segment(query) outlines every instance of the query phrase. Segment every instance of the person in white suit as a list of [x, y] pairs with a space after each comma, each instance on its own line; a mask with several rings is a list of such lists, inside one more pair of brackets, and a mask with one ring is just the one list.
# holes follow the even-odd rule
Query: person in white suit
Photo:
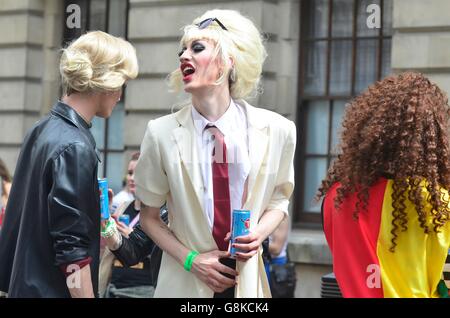
[[[261, 255], [261, 245], [287, 215], [290, 196], [294, 187], [294, 172], [293, 163], [296, 141], [296, 128], [293, 122], [276, 113], [249, 105], [244, 99], [256, 94], [266, 54], [261, 34], [252, 22], [235, 10], [209, 10], [185, 27], [179, 55], [180, 67], [169, 75], [169, 80], [174, 90], [182, 88], [192, 96], [190, 102], [179, 111], [149, 122], [141, 147], [141, 156], [136, 167], [135, 180], [137, 197], [142, 201], [141, 218], [142, 229], [164, 250], [155, 297], [271, 297]], [[251, 210], [250, 234], [239, 239], [234, 246], [242, 250], [235, 259], [230, 259], [228, 248], [231, 214], [234, 209]], [[169, 217], [168, 227], [160, 218], [160, 206], [167, 202]]]

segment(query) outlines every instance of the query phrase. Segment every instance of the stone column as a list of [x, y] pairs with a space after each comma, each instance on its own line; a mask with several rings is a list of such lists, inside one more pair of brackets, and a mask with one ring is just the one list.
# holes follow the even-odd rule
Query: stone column
[[0, 139], [0, 155], [5, 161], [10, 170], [14, 170], [20, 146], [26, 132], [39, 117], [42, 105], [43, 48], [44, 34], [44, 10], [45, 4], [43, 0], [2, 0], [0, 4], [0, 123], [1, 130]]
[[0, 157], [4, 159], [9, 169], [13, 172], [18, 157], [21, 144], [28, 130], [41, 116], [49, 111], [50, 107], [58, 96], [59, 92], [58, 78], [57, 51], [61, 42], [62, 23], [61, 18], [63, 13], [62, 1], [54, 0], [1, 0], [0, 5], [0, 125], [1, 129], [0, 138]]
[[64, 1], [58, 0], [45, 0], [44, 21], [44, 40], [43, 44], [44, 64], [42, 88], [42, 101], [41, 114], [45, 114], [48, 113], [55, 102], [60, 96], [60, 86], [59, 63], [61, 45], [63, 36], [64, 16], [65, 9], [64, 7]]

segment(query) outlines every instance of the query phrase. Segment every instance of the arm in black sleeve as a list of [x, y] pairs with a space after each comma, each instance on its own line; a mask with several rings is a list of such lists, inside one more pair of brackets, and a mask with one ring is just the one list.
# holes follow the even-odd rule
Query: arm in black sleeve
[[[128, 266], [132, 266], [144, 260], [147, 256], [151, 254], [156, 245], [145, 233], [138, 222], [130, 234], [128, 239], [122, 236], [122, 243], [120, 247], [116, 250], [112, 252], [120, 261], [123, 265]], [[161, 217], [166, 224], [168, 221], [168, 217], [166, 209], [164, 205], [161, 209]]]
[[146, 256], [150, 254], [155, 244], [143, 231], [139, 223], [135, 227], [129, 235], [129, 239], [122, 236], [122, 243], [120, 247], [116, 250], [112, 252], [120, 261], [124, 266], [132, 266], [138, 263], [143, 260]]
[[86, 145], [82, 143], [73, 143], [67, 147], [53, 159], [52, 176], [52, 183], [50, 192], [48, 196], [48, 218], [50, 234], [52, 238], [55, 252], [55, 265], [59, 266], [76, 262], [85, 259], [89, 257], [88, 250], [92, 240], [93, 233], [95, 232], [94, 225], [94, 221], [99, 212], [93, 204], [95, 196], [99, 193], [95, 189], [96, 160], [95, 153]]

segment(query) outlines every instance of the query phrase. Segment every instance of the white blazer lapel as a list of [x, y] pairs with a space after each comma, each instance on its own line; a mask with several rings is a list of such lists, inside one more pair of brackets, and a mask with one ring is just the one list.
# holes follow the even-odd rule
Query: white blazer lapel
[[191, 118], [191, 111], [189, 106], [187, 106], [179, 112], [177, 119], [181, 125], [172, 132], [172, 135], [177, 145], [180, 155], [182, 163], [184, 166], [191, 182], [199, 203], [203, 210], [202, 188], [204, 187], [200, 163], [196, 146], [195, 130]]
[[249, 156], [251, 167], [248, 178], [246, 199], [244, 204], [244, 208], [248, 208], [247, 205], [252, 199], [252, 191], [255, 186], [258, 176], [262, 167], [263, 160], [265, 160], [269, 138], [268, 133], [268, 123], [262, 118], [257, 118], [255, 112], [254, 107], [243, 101], [241, 102], [245, 107], [247, 115], [248, 125], [249, 151]]

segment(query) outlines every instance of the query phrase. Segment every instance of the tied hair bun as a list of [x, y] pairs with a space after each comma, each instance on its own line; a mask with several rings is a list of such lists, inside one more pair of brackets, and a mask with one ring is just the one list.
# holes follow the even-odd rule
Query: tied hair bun
[[92, 79], [94, 71], [92, 63], [87, 53], [81, 51], [73, 50], [75, 51], [68, 50], [64, 50], [62, 58], [64, 63], [61, 63], [61, 71], [63, 79], [71, 89], [80, 92], [84, 92], [90, 88], [90, 82]]
[[135, 49], [129, 42], [101, 31], [91, 31], [81, 36], [73, 42], [65, 50], [63, 48], [60, 63], [60, 72], [62, 83], [63, 95], [69, 95], [72, 93], [82, 93], [86, 94], [95, 93], [101, 93], [121, 90], [120, 89], [127, 80], [136, 78], [138, 71], [138, 64]]

